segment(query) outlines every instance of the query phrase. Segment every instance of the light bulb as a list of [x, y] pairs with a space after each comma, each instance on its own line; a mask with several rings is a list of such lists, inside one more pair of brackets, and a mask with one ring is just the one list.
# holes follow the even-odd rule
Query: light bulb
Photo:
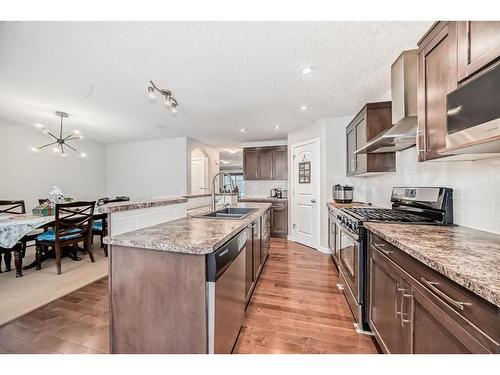
[[306, 105], [302, 105], [300, 108], [300, 110], [304, 111], [308, 109], [308, 106]]
[[30, 149], [34, 152], [37, 152], [41, 150], [37, 147], [33, 147]]
[[41, 123], [36, 123], [35, 126], [36, 127], [40, 129], [44, 127], [43, 126]]
[[47, 129], [43, 129], [43, 133], [46, 134], [48, 134], [49, 131]]
[[275, 125], [274, 128], [276, 130], [280, 130], [281, 128], [281, 126], [279, 125]]
[[57, 146], [56, 145], [53, 149], [54, 150], [52, 151], [56, 153], [60, 151], [59, 147]]
[[245, 132], [248, 130], [246, 128], [242, 128], [241, 130], [240, 128], [240, 132], [244, 133]]
[[74, 134], [79, 135], [80, 133], [80, 131], [78, 130], [74, 130]]
[[156, 97], [154, 90], [154, 89], [152, 86], [148, 86], [148, 95], [150, 99], [155, 99]]
[[169, 108], [173, 105], [172, 104], [168, 98], [166, 98], [164, 102], [164, 105], [168, 108]]
[[81, 154], [80, 152], [80, 157], [85, 158], [86, 156], [86, 154], [82, 152]]
[[61, 154], [62, 157], [66, 157], [68, 155], [63, 151]]
[[172, 106], [171, 108], [171, 112], [173, 113], [177, 113], [177, 110], [176, 106]]
[[312, 73], [312, 72], [314, 69], [314, 68], [310, 66], [307, 66], [302, 69], [302, 74], [306, 74], [305, 75]]

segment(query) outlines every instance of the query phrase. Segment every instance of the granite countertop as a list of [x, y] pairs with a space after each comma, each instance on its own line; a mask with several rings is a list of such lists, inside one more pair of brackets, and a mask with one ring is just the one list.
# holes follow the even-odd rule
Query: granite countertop
[[167, 197], [167, 198], [144, 200], [142, 201], [130, 201], [109, 203], [97, 208], [98, 213], [109, 213], [118, 212], [137, 209], [141, 209], [145, 208], [162, 206], [174, 204], [187, 202], [187, 199], [183, 197]]
[[363, 223], [366, 228], [416, 259], [462, 286], [500, 308], [500, 235], [460, 226], [443, 226], [400, 224], [374, 223]]
[[[201, 193], [197, 194], [195, 194], [183, 195], [182, 197], [190, 199], [189, 198], [207, 197], [213, 195], [210, 193]], [[239, 193], [226, 193], [225, 195], [228, 196], [236, 195]], [[223, 193], [216, 193], [216, 196], [220, 196], [224, 195]]]
[[347, 203], [338, 203], [332, 200], [333, 201], [327, 202], [327, 206], [330, 208], [336, 209], [349, 208], [370, 207], [376, 207], [378, 206], [374, 206], [370, 203], [357, 202]]
[[241, 200], [239, 201], [244, 202], [287, 202], [288, 198], [265, 197], [243, 197], [239, 199]]
[[263, 215], [266, 210], [271, 207], [271, 203], [238, 203], [235, 207], [239, 207], [256, 208], [257, 210], [241, 220], [227, 219], [220, 219], [198, 218], [193, 216], [211, 211], [209, 207], [203, 207], [199, 209], [190, 210], [187, 217], [145, 228], [110, 237], [105, 237], [104, 242], [111, 245], [142, 248], [154, 250], [166, 251], [202, 255], [212, 253], [231, 238], [242, 230], [255, 219]]

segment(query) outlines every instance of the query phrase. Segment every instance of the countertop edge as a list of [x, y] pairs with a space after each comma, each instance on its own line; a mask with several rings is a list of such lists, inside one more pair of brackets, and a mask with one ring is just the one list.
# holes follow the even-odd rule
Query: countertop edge
[[102, 206], [98, 208], [98, 213], [108, 213], [121, 212], [131, 210], [170, 205], [180, 203], [184, 203], [188, 201], [188, 199], [183, 197], [172, 197], [168, 198], [160, 199], [155, 199], [140, 201], [131, 201], [111, 203]]
[[472, 280], [466, 278], [455, 271], [429, 258], [417, 251], [401, 243], [377, 228], [375, 223], [368, 222], [363, 224], [365, 228], [377, 235], [410, 256], [447, 278], [453, 281], [476, 295], [498, 307], [500, 307], [500, 299], [494, 291], [489, 290], [482, 285]]

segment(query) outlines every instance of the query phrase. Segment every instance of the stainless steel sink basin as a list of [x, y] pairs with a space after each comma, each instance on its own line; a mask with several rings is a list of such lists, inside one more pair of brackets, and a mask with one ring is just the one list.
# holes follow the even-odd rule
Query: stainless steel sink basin
[[221, 209], [211, 212], [197, 216], [198, 218], [223, 219], [234, 219], [238, 220], [244, 218], [257, 209], [255, 208], [235, 208], [230, 207]]

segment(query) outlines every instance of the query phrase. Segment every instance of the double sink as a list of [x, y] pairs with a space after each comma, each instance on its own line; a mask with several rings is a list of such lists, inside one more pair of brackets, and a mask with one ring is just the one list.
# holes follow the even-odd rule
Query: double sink
[[253, 212], [257, 210], [256, 208], [238, 208], [228, 207], [214, 211], [204, 214], [197, 216], [198, 218], [219, 219], [228, 219], [239, 220], [243, 219], [249, 215]]

